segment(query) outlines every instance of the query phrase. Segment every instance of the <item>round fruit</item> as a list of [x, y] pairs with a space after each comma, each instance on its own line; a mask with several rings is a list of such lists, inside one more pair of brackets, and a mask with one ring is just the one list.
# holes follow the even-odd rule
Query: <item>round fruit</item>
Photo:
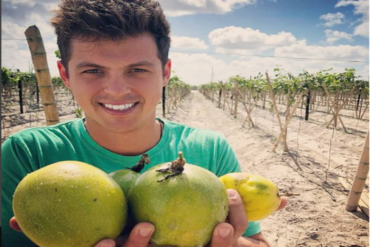
[[205, 246], [210, 240], [215, 226], [226, 219], [229, 207], [227, 192], [220, 180], [212, 173], [201, 167], [189, 164], [185, 164], [185, 160], [180, 154], [180, 158], [173, 162], [170, 167], [167, 163], [155, 166], [139, 176], [131, 188], [128, 196], [129, 208], [133, 213], [134, 219], [138, 222], [149, 222], [155, 225], [155, 231], [152, 236], [151, 242], [156, 246], [167, 246], [188, 247]]
[[131, 186], [134, 182], [139, 176], [141, 172], [145, 165], [150, 163], [149, 157], [147, 154], [143, 154], [140, 159], [136, 165], [130, 168], [119, 170], [109, 173], [109, 176], [113, 178], [121, 188], [125, 195], [126, 197]]
[[279, 193], [278, 187], [271, 181], [261, 176], [245, 173], [239, 172], [241, 173], [229, 173], [219, 178], [227, 189], [233, 189], [237, 191], [240, 195], [242, 199], [247, 217], [249, 221], [258, 221], [263, 219], [267, 217], [273, 213], [277, 210], [280, 204], [281, 200]]
[[120, 187], [126, 196], [128, 195], [129, 190], [131, 186], [136, 180], [139, 176], [140, 174], [136, 172], [129, 170], [119, 170], [109, 174], [109, 176], [113, 178]]
[[124, 227], [127, 215], [127, 208], [125, 196], [116, 182], [100, 169], [85, 163], [76, 161], [64, 161], [52, 164], [35, 171], [23, 178], [16, 188], [13, 199], [13, 210], [19, 226], [28, 238], [38, 245], [44, 247], [91, 247], [99, 241], [106, 238], [114, 239], [120, 234]]

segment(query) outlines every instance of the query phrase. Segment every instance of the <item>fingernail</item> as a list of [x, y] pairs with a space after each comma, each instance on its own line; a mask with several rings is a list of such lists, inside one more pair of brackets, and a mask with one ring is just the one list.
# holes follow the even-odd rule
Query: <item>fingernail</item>
[[113, 244], [109, 242], [104, 241], [100, 243], [99, 244], [97, 247], [114, 247], [114, 244]]
[[140, 229], [139, 228], [139, 233], [142, 237], [146, 237], [152, 233], [153, 231], [153, 229], [149, 227], [145, 227]]
[[229, 189], [231, 190], [226, 191], [228, 192], [228, 195], [229, 199], [236, 199], [237, 197], [237, 191], [233, 190]]
[[229, 235], [231, 230], [229, 229], [220, 229], [219, 231], [219, 235], [223, 238], [225, 238]]

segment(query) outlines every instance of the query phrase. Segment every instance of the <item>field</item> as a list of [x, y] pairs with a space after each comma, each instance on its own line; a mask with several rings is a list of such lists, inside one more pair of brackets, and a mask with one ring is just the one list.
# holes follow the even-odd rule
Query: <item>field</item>
[[[283, 152], [283, 145], [279, 144], [276, 152], [272, 152], [273, 144], [280, 132], [275, 113], [267, 109], [255, 108], [252, 113], [254, 128], [242, 127], [246, 114], [241, 105], [236, 120], [228, 111], [217, 108], [217, 103], [207, 99], [197, 91], [193, 91], [166, 115], [166, 119], [196, 127], [215, 130], [224, 134], [236, 153], [242, 166], [243, 171], [264, 176], [275, 182], [283, 192], [289, 192], [300, 193], [299, 197], [289, 197], [287, 207], [261, 222], [263, 232], [272, 246], [282, 247], [303, 246], [334, 247], [346, 247], [369, 246], [369, 223], [368, 218], [362, 211], [350, 212], [345, 211], [348, 193], [341, 184], [340, 180], [346, 180], [351, 184], [354, 178], [369, 127], [369, 117], [367, 113], [362, 120], [356, 119], [344, 110], [342, 118], [347, 128], [348, 134], [339, 128], [325, 127], [332, 116], [322, 111], [312, 112], [308, 121], [303, 121], [304, 110], [298, 109], [290, 124], [287, 141], [290, 152]], [[45, 124], [43, 112], [38, 112], [36, 117], [32, 118], [26, 114], [22, 114], [23, 121], [15, 120], [10, 124], [11, 118], [2, 117], [2, 139], [11, 134], [26, 128]], [[63, 105], [57, 105], [62, 114], [61, 121], [75, 117], [74, 110], [77, 106], [69, 105], [67, 100]], [[161, 105], [158, 105], [157, 116], [162, 117]], [[364, 193], [368, 193], [368, 181], [367, 179]]]
[[[218, 108], [216, 102], [212, 102], [196, 91], [192, 92], [181, 104], [174, 115], [168, 116], [171, 120], [197, 127], [216, 130], [224, 134], [237, 154], [243, 170], [247, 172], [264, 176], [275, 182], [282, 191], [300, 193], [299, 197], [291, 197], [286, 208], [261, 222], [263, 230], [272, 246], [284, 247], [293, 246], [319, 246], [342, 247], [369, 246], [369, 224], [367, 216], [360, 211], [350, 213], [345, 210], [348, 192], [344, 190], [338, 178], [342, 178], [352, 182], [358, 165], [368, 129], [369, 120], [359, 120], [349, 117], [342, 117], [348, 129], [351, 133], [347, 134], [340, 130], [325, 127], [330, 118], [327, 114], [316, 112], [311, 115], [308, 122], [296, 117], [291, 121], [288, 134], [288, 145], [290, 152], [283, 152], [283, 145], [279, 145], [276, 153], [271, 151], [275, 140], [279, 133], [279, 129], [275, 115], [269, 111], [256, 108], [252, 114], [252, 118], [256, 126], [255, 128], [245, 128], [241, 127], [246, 115], [241, 113], [236, 120], [228, 112]], [[305, 111], [298, 110], [298, 115]]]

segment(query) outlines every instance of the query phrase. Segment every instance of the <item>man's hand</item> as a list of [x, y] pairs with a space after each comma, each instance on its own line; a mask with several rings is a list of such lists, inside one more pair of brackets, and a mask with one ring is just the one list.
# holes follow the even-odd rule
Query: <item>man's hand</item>
[[248, 226], [248, 221], [244, 210], [244, 206], [238, 192], [232, 189], [228, 189], [229, 205], [229, 214], [226, 222], [218, 224], [215, 228], [213, 232], [212, 241], [211, 239], [210, 247], [231, 247], [242, 235]]
[[[154, 227], [152, 224], [143, 222], [136, 225], [131, 232], [128, 238], [123, 245], [119, 246], [122, 247], [148, 247], [151, 245], [148, 245], [151, 237], [154, 231]], [[94, 247], [116, 247], [116, 243], [114, 240], [110, 239], [105, 239], [96, 244]], [[13, 229], [17, 231], [22, 232], [21, 228], [19, 226], [15, 217], [12, 217], [9, 222], [10, 227]]]
[[[127, 239], [123, 245], [118, 245], [121, 247], [150, 247], [149, 242], [155, 228], [152, 224], [144, 222], [137, 224], [132, 230], [130, 234]], [[106, 239], [101, 241], [93, 247], [116, 247], [116, 243], [115, 241], [110, 239]]]
[[[248, 226], [248, 221], [246, 217], [242, 201], [237, 191], [228, 188], [229, 204], [229, 213], [227, 222], [221, 223], [216, 226], [213, 232], [211, 243], [207, 246], [212, 247], [225, 247], [238, 246], [238, 241], [248, 241], [246, 246], [251, 246], [255, 243], [265, 241], [261, 233], [257, 234], [256, 238], [250, 237], [251, 241], [245, 238], [241, 238]], [[154, 231], [154, 225], [143, 222], [136, 225], [132, 230], [125, 243], [118, 246], [123, 247], [147, 247], [151, 246], [149, 243], [151, 237]], [[96, 244], [94, 247], [116, 247], [116, 242], [111, 239], [105, 239]], [[12, 217], [9, 222], [11, 228], [17, 231], [21, 231], [21, 230], [14, 216]], [[278, 210], [283, 209], [287, 204], [287, 200], [283, 197]], [[267, 242], [265, 246], [268, 246]]]
[[[238, 241], [244, 242], [245, 246], [254, 246], [254, 244], [265, 243], [265, 246], [269, 246], [268, 245], [261, 233], [255, 235], [256, 237], [251, 236], [249, 240], [245, 238], [242, 238], [242, 234], [244, 233], [248, 226], [248, 221], [244, 210], [244, 206], [241, 198], [237, 191], [232, 189], [228, 189], [229, 203], [229, 214], [227, 220], [227, 222], [218, 224], [214, 230], [211, 242], [209, 247], [225, 247], [238, 246]], [[280, 206], [277, 210], [283, 209], [287, 204], [287, 200], [282, 197]]]
[[9, 223], [10, 227], [14, 230], [19, 231], [17, 232], [22, 232], [22, 231], [17, 222], [15, 217], [14, 216], [10, 219]]

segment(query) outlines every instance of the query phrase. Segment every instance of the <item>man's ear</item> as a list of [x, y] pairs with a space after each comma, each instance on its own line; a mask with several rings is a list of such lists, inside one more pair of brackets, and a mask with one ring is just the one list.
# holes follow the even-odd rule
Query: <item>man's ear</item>
[[169, 59], [168, 58], [167, 62], [164, 67], [163, 86], [167, 86], [168, 83], [171, 75], [171, 60]]
[[57, 60], [57, 64], [60, 76], [64, 84], [67, 88], [70, 88], [71, 85], [70, 84], [69, 77], [66, 69], [62, 63], [60, 59], [58, 62]]

